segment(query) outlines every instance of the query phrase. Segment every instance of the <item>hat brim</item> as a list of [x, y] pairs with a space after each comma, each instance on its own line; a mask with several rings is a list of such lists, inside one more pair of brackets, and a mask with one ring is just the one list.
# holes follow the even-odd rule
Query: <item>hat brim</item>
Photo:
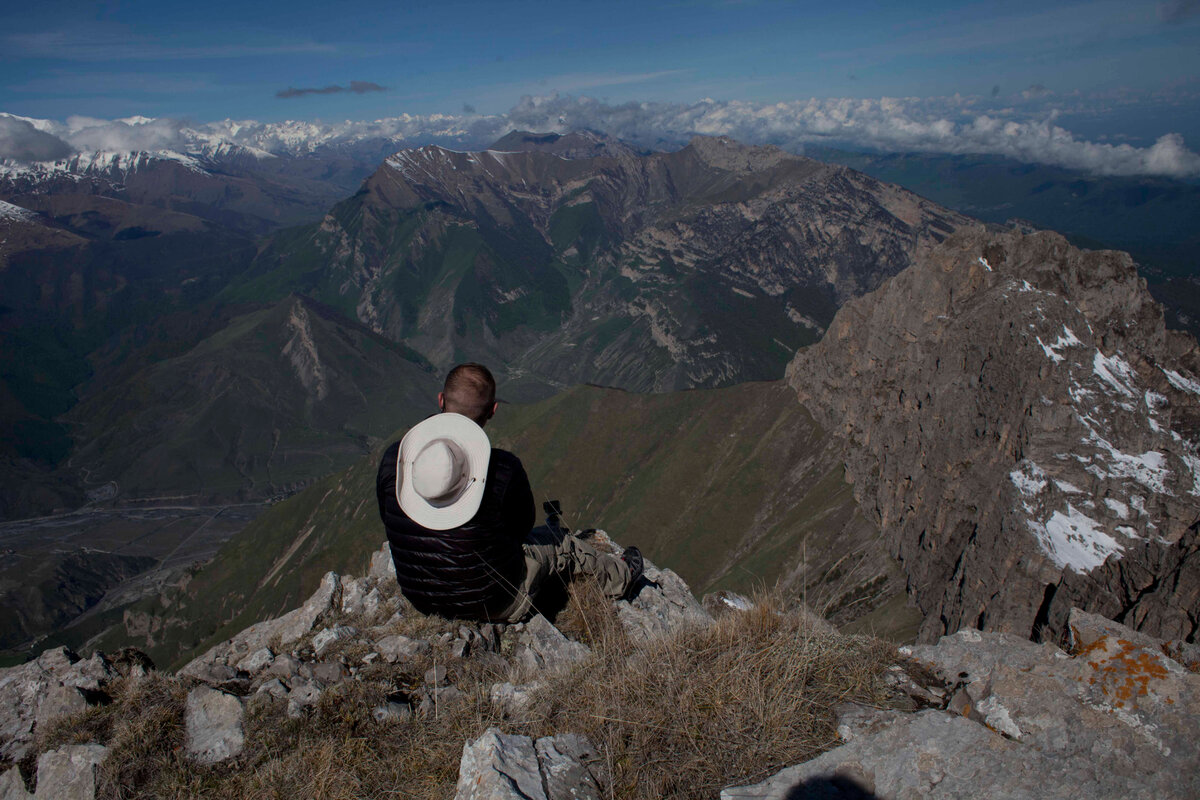
[[[478, 511], [482, 501], [491, 451], [490, 441], [481, 427], [471, 419], [453, 412], [444, 412], [430, 417], [410, 429], [402, 440], [397, 457], [397, 500], [404, 513], [415, 523], [431, 530], [447, 530], [458, 527], [470, 521]], [[445, 503], [434, 503], [417, 493], [412, 484], [412, 462], [430, 443], [439, 439], [452, 439], [461, 449], [467, 459], [468, 485], [450, 501]]]

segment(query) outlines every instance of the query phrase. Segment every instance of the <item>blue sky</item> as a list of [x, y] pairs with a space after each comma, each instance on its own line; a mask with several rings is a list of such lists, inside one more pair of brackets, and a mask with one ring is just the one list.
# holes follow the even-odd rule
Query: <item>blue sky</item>
[[297, 0], [264, 3], [72, 2], [8, 3], [0, 14], [0, 112], [61, 120], [76, 114], [110, 119], [135, 114], [206, 121], [248, 117], [259, 121], [371, 119], [406, 114], [504, 114], [525, 95], [591, 97], [615, 105], [631, 101], [686, 104], [708, 99], [766, 104], [817, 98], [978, 98], [982, 106], [1020, 110], [1026, 120], [1040, 115], [1090, 140], [1148, 144], [1166, 133], [1181, 133], [1192, 151], [1200, 142], [1200, 0], [1046, 2], [777, 2], [773, 0], [676, 0], [669, 2], [374, 2], [343, 4]]

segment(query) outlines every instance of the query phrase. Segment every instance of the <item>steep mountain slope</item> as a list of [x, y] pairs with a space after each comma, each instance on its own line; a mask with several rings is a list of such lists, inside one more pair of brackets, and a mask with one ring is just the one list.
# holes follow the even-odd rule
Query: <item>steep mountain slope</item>
[[[902, 578], [874, 526], [861, 517], [842, 475], [840, 451], [781, 383], [749, 384], [718, 390], [700, 390], [647, 396], [582, 386], [528, 407], [503, 407], [488, 431], [495, 445], [512, 448], [523, 459], [538, 498], [562, 500], [568, 523], [580, 527], [603, 527], [707, 591], [722, 588], [750, 590], [779, 582], [788, 592], [803, 595], [840, 622], [855, 619], [903, 595]], [[309, 594], [326, 570], [359, 571], [383, 536], [373, 492], [378, 452], [342, 474], [331, 476], [271, 509], [227, 543], [212, 563], [199, 570], [181, 592], [141, 603], [126, 615], [125, 630], [111, 631], [102, 642], [107, 648], [127, 642], [147, 649], [159, 663], [170, 663], [259, 619], [281, 613]], [[912, 622], [912, 614], [892, 613], [886, 630], [896, 633]]]
[[789, 368], [789, 381], [819, 421], [849, 439], [847, 466], [858, 500], [880, 528], [908, 575], [910, 592], [927, 616], [922, 635], [927, 640], [967, 625], [1037, 637], [1061, 635], [1073, 604], [1166, 638], [1195, 638], [1200, 620], [1200, 399], [1200, 363], [1194, 338], [1164, 328], [1161, 308], [1151, 299], [1127, 254], [1078, 251], [1058, 235], [970, 232], [954, 236], [923, 262], [842, 309], [822, 343], [799, 354]]
[[277, 238], [229, 298], [259, 300], [292, 290], [314, 295], [395, 340], [408, 343], [441, 369], [466, 356], [503, 366], [513, 396], [546, 393], [545, 388], [589, 381], [637, 390], [666, 390], [778, 377], [795, 348], [816, 340], [838, 306], [907, 266], [967, 220], [893, 186], [771, 148], [749, 148], [725, 139], [698, 138], [679, 152], [639, 155], [623, 146], [578, 136], [552, 140], [522, 134], [504, 141], [532, 151], [461, 153], [430, 146], [401, 152], [389, 158], [354, 197], [335, 207], [318, 226]]
[[269, 309], [242, 315], [183, 355], [154, 364], [128, 380], [86, 399], [68, 414], [80, 443], [72, 462], [88, 470], [93, 481], [115, 481], [124, 497], [166, 494], [194, 498], [267, 497], [352, 463], [399, 423], [416, 421], [433, 403], [438, 380], [415, 354], [309, 300], [293, 295]]

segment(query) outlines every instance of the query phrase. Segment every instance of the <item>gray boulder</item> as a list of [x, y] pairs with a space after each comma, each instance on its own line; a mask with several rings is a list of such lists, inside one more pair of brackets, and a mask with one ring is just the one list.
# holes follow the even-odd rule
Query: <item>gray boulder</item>
[[241, 698], [204, 686], [199, 686], [190, 692], [187, 699], [185, 719], [186, 751], [189, 757], [201, 764], [217, 763], [239, 755], [244, 747], [244, 706]]
[[377, 583], [386, 587], [390, 580], [392, 586], [387, 588], [395, 588], [396, 575], [395, 568], [388, 543], [385, 541], [380, 550], [372, 554], [367, 577], [374, 579]]
[[97, 744], [65, 746], [42, 754], [38, 759], [36, 792], [33, 796], [39, 800], [94, 800], [98, 781], [98, 769], [109, 753], [107, 748]]
[[0, 800], [31, 800], [35, 796], [28, 792], [18, 768], [14, 766], [0, 775]]
[[590, 653], [590, 648], [583, 644], [566, 638], [558, 629], [543, 616], [539, 614], [533, 617], [522, 625], [516, 639], [514, 660], [523, 669], [532, 675], [565, 668], [586, 658]]
[[262, 647], [246, 656], [235, 665], [236, 670], [243, 671], [251, 675], [254, 675], [271, 665], [275, 659], [275, 655], [269, 647]]
[[571, 734], [543, 738], [534, 742], [530, 737], [504, 734], [496, 728], [490, 728], [476, 740], [465, 744], [461, 761], [455, 800], [590, 800], [601, 800], [599, 785], [589, 766], [596, 758], [594, 749], [585, 738]]
[[358, 633], [357, 629], [352, 626], [344, 625], [336, 625], [329, 628], [324, 628], [315, 635], [312, 640], [313, 651], [318, 656], [325, 654], [332, 646], [338, 642], [352, 637]]
[[433, 645], [422, 639], [411, 639], [406, 636], [395, 636], [386, 636], [376, 642], [376, 649], [390, 664], [399, 661], [409, 661], [416, 657], [426, 655], [433, 650]]

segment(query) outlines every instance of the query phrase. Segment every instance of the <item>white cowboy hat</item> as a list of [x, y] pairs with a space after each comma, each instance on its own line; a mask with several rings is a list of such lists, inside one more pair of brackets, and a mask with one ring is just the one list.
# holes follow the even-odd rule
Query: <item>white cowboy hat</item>
[[469, 521], [479, 509], [482, 500], [491, 450], [490, 442], [481, 427], [469, 418], [453, 412], [445, 412], [430, 417], [410, 429], [402, 440], [397, 459], [397, 499], [401, 508], [410, 519], [423, 527], [433, 530], [446, 530], [460, 526]]

